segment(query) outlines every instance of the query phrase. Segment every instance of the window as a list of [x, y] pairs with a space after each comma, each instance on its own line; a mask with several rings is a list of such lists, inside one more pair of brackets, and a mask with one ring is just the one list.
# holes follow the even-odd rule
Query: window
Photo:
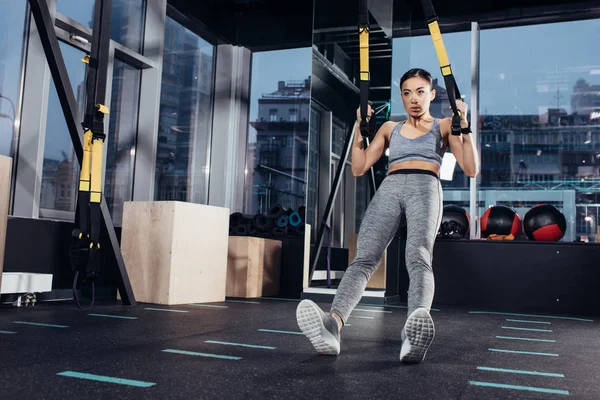
[[[600, 131], [594, 113], [599, 111], [600, 74], [598, 68], [600, 57], [597, 52], [589, 51], [590, 41], [600, 31], [600, 19], [485, 30], [481, 31], [481, 55], [480, 106], [482, 142], [481, 147], [481, 179], [479, 195], [482, 199], [501, 196], [522, 216], [534, 205], [555, 200], [555, 205], [567, 218], [567, 231], [562, 241], [573, 241], [578, 238], [593, 242], [597, 240], [597, 208], [600, 203], [600, 196], [595, 184], [599, 178], [600, 146], [593, 139]], [[507, 139], [500, 141], [488, 140], [501, 136]]]
[[[205, 204], [207, 200], [208, 178], [209, 174], [208, 153], [210, 142], [213, 100], [213, 70], [215, 51], [213, 46], [168, 16], [165, 28], [165, 37], [159, 118], [159, 133], [156, 163], [155, 200], [180, 199], [185, 197], [185, 201]], [[202, 78], [206, 78], [210, 84], [202, 86]], [[170, 187], [177, 187], [179, 195], [174, 194]]]
[[298, 110], [296, 109], [290, 109], [290, 122], [294, 122], [298, 121]]
[[13, 139], [18, 131], [18, 107], [20, 95], [19, 87], [21, 80], [23, 38], [25, 19], [25, 13], [27, 5], [27, 1], [0, 0], [0, 26], [2, 26], [2, 33], [0, 37], [0, 155], [14, 157]]
[[[298, 121], [300, 115], [309, 115], [310, 103], [312, 53], [310, 48], [295, 49], [254, 53], [252, 66], [249, 133], [248, 137], [245, 198], [245, 212], [251, 214], [264, 213], [277, 204], [294, 209], [306, 204], [306, 181], [313, 171], [307, 171], [307, 164], [309, 129], [309, 121]], [[296, 120], [287, 119], [287, 114], [292, 109], [297, 110]]]
[[[40, 208], [53, 210], [74, 212], [76, 201], [74, 194], [79, 177], [79, 164], [76, 158], [71, 139], [53, 80], [50, 81], [50, 90], [47, 117], [40, 201]], [[81, 61], [85, 53], [64, 43], [60, 41], [60, 47], [79, 109], [80, 120], [84, 114], [85, 96], [85, 82], [86, 64]]]
[[109, 134], [106, 147], [106, 170], [104, 195], [114, 223], [119, 226], [122, 219], [123, 202], [132, 200], [133, 182], [133, 169], [135, 158], [135, 150], [137, 131], [138, 109], [140, 89], [141, 71], [119, 60], [115, 60], [113, 71], [112, 90], [109, 124]]
[[[112, 0], [111, 29], [111, 39], [139, 53], [141, 52], [142, 46], [142, 40], [144, 29], [144, 21], [146, 4], [146, 0]], [[57, 12], [62, 14], [89, 28], [93, 28], [93, 20], [95, 0], [57, 0]]]

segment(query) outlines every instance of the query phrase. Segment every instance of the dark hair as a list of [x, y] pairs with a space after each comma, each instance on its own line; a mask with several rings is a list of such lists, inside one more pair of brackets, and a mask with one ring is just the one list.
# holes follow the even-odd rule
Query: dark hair
[[433, 88], [433, 80], [432, 76], [427, 70], [420, 68], [414, 68], [409, 70], [401, 77], [400, 84], [400, 89], [401, 89], [404, 82], [408, 79], [415, 77], [419, 77], [429, 82], [430, 87]]

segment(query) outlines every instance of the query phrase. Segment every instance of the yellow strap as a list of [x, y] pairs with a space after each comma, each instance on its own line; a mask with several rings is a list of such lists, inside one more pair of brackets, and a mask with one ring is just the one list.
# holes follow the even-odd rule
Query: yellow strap
[[99, 111], [104, 114], [108, 114], [109, 112], [109, 110], [107, 106], [101, 104], [97, 104], [96, 107], [98, 110]]
[[360, 79], [364, 81], [365, 80], [369, 80], [369, 29], [365, 28], [359, 31], [359, 40], [360, 62]]
[[94, 140], [93, 145], [93, 153], [91, 173], [91, 189], [90, 202], [98, 203], [101, 201], [102, 183], [102, 178], [103, 146], [103, 140]]
[[81, 171], [80, 172], [80, 179], [79, 190], [84, 191], [90, 191], [90, 173], [92, 153], [92, 140], [93, 134], [90, 130], [86, 130], [84, 133], [83, 145], [84, 149]]
[[440, 66], [447, 66], [450, 64], [444, 44], [438, 22], [434, 21], [428, 24], [430, 32], [434, 45], [438, 58]]

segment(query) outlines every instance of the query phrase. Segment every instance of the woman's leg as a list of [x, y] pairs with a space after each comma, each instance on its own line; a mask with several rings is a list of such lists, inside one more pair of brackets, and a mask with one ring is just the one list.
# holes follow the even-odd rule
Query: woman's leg
[[[298, 324], [303, 333], [307, 336], [316, 350], [321, 354], [336, 355], [340, 353], [339, 325], [346, 322], [350, 314], [362, 296], [368, 281], [375, 271], [386, 248], [396, 232], [402, 216], [400, 198], [401, 186], [405, 176], [393, 175], [387, 177], [378, 189], [375, 195], [369, 204], [360, 227], [357, 243], [357, 255], [346, 271], [338, 288], [331, 307], [331, 313], [325, 313], [313, 302], [309, 300], [303, 300], [297, 307], [296, 315]], [[338, 323], [337, 317], [341, 319]]]
[[391, 175], [386, 178], [369, 204], [359, 230], [357, 241], [356, 256], [345, 272], [332, 303], [331, 312], [339, 316], [344, 324], [364, 293], [367, 283], [376, 270], [385, 251], [398, 229], [402, 215], [402, 209], [400, 199], [400, 194], [405, 176]]
[[418, 308], [424, 308], [429, 312], [433, 301], [435, 285], [432, 266], [433, 250], [438, 230], [440, 225], [443, 212], [443, 201], [441, 184], [437, 178], [427, 175], [414, 174], [409, 176], [406, 183], [406, 190], [403, 194], [407, 227], [407, 233], [405, 255], [405, 261], [410, 281], [408, 295], [408, 316]]
[[400, 360], [404, 362], [422, 362], [435, 336], [435, 330], [433, 321], [430, 315], [430, 311], [434, 295], [435, 284], [432, 263], [435, 240], [441, 221], [443, 210], [443, 202], [441, 185], [437, 177], [419, 174], [413, 174], [407, 180], [403, 197], [407, 226], [407, 235], [405, 255], [406, 266], [410, 280], [408, 295], [408, 317], [402, 332], [403, 345], [400, 354]]

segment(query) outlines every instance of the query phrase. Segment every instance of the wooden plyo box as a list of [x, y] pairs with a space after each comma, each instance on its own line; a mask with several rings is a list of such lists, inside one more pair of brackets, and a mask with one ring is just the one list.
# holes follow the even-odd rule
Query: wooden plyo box
[[229, 240], [226, 293], [227, 297], [248, 298], [258, 298], [264, 296], [273, 296], [278, 295], [279, 291], [282, 241], [255, 237], [235, 236], [230, 236]]
[[173, 201], [156, 201], [154, 202], [128, 202], [124, 203], [121, 240], [122, 254], [136, 301], [157, 304], [182, 304], [224, 301], [226, 288], [229, 212], [228, 208]]
[[9, 208], [11, 179], [12, 173], [12, 158], [0, 155], [0, 288], [1, 286], [6, 241], [7, 221]]
[[[386, 281], [387, 249], [386, 249], [375, 272], [370, 279], [367, 284], [367, 289], [386, 289]], [[349, 265], [353, 261], [356, 256], [356, 247], [358, 234], [355, 233], [350, 234], [348, 249], [349, 249], [348, 256], [349, 256], [348, 261]]]

